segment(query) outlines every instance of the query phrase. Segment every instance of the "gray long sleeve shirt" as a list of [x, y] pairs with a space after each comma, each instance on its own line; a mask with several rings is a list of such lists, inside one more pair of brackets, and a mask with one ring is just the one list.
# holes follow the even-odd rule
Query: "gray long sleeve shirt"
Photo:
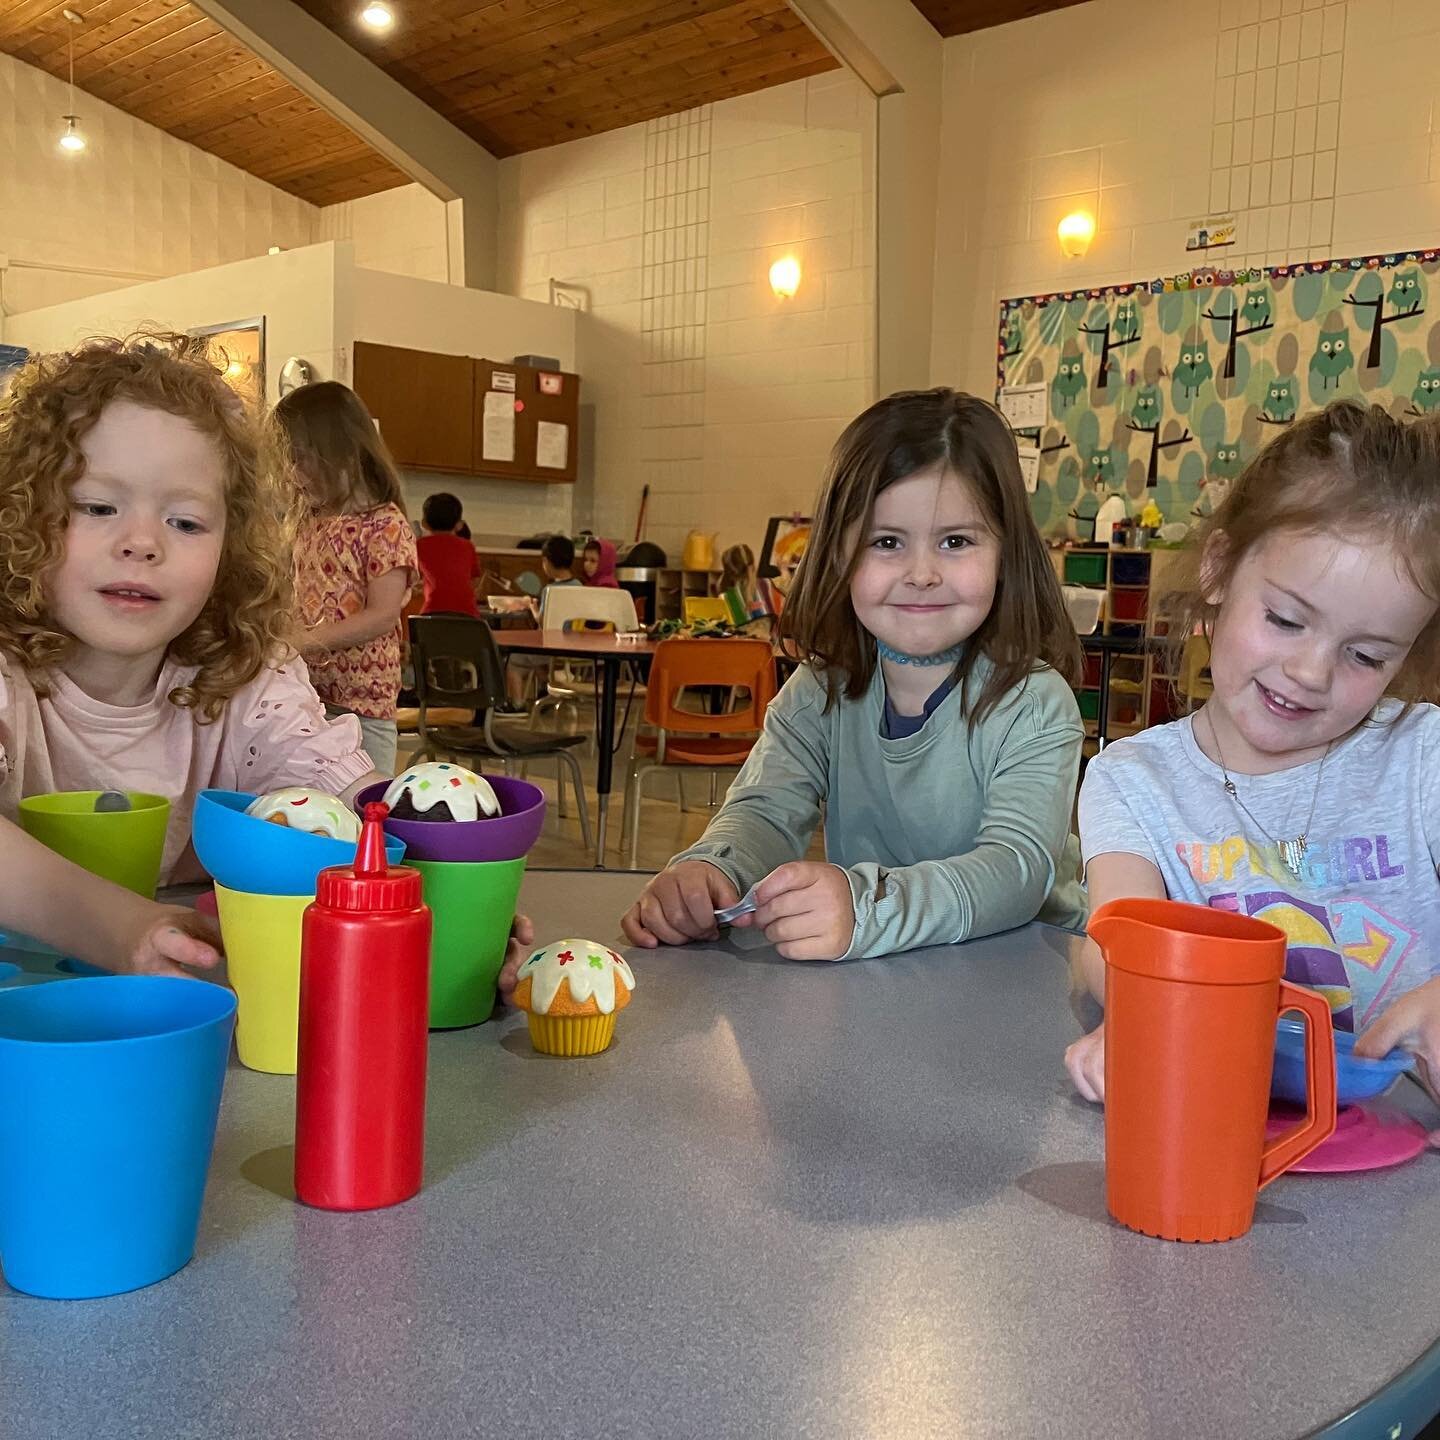
[[[856, 919], [847, 958], [869, 957], [992, 934], [1038, 919], [1072, 928], [1083, 927], [1087, 908], [1079, 877], [1079, 851], [1069, 825], [1084, 730], [1074, 696], [1060, 676], [1047, 668], [1034, 673], [974, 728], [968, 727], [957, 686], [913, 736], [883, 739], [884, 682], [879, 670], [864, 697], [840, 700], [826, 715], [824, 686], [808, 666], [801, 666], [769, 707], [762, 736], [701, 839], [671, 861], [705, 860], [722, 870], [741, 892], [782, 864], [803, 857], [824, 806], [826, 855], [848, 875]], [[977, 695], [987, 675], [982, 660], [968, 688]]]

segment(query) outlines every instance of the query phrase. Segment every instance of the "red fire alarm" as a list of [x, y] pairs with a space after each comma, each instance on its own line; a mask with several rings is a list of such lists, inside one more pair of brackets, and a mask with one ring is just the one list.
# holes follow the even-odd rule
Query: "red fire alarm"
[[555, 373], [545, 373], [541, 372], [538, 377], [540, 393], [557, 397], [563, 393], [563, 378], [561, 374]]

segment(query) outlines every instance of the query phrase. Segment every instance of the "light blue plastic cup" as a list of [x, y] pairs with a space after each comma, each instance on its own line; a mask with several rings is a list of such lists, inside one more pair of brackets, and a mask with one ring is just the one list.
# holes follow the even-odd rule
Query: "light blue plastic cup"
[[180, 1270], [193, 1257], [235, 1017], [236, 996], [218, 985], [184, 978], [117, 976], [0, 990], [0, 1095], [9, 1099], [0, 1105], [0, 1270], [14, 1289], [45, 1298], [74, 1299], [112, 1295], [150, 1285]]

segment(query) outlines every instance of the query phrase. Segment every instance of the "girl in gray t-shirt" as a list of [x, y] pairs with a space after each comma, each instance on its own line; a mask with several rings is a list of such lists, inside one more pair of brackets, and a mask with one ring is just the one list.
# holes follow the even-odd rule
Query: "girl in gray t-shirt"
[[[1080, 797], [1081, 844], [1092, 908], [1119, 897], [1166, 897], [1254, 915], [1280, 927], [1289, 937], [1286, 976], [1327, 996], [1337, 1028], [1359, 1031], [1357, 1054], [1380, 1055], [1402, 1045], [1440, 1074], [1440, 709], [1419, 700], [1440, 695], [1440, 429], [1428, 421], [1407, 428], [1381, 410], [1342, 400], [1298, 421], [1252, 459], [1179, 567], [1180, 579], [1166, 611], [1177, 646], [1207, 637], [1211, 692], [1195, 714], [1109, 745], [1089, 766]], [[1066, 1065], [1083, 1096], [1103, 1100], [1104, 1023], [1067, 1050]], [[1103, 996], [1104, 962], [1092, 941], [1086, 946], [1085, 978], [1095, 996]]]

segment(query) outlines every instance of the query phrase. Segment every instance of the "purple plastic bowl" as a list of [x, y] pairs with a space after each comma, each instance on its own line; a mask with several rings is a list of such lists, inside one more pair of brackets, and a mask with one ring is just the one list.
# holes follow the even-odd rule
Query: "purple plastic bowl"
[[[531, 782], [501, 775], [485, 775], [502, 807], [502, 815], [473, 822], [428, 822], [386, 819], [386, 833], [405, 842], [408, 859], [453, 863], [477, 863], [512, 860], [525, 856], [538, 838], [545, 816], [546, 801], [543, 792]], [[357, 812], [363, 815], [365, 804], [381, 801], [390, 782], [379, 782], [361, 791], [355, 800]]]

